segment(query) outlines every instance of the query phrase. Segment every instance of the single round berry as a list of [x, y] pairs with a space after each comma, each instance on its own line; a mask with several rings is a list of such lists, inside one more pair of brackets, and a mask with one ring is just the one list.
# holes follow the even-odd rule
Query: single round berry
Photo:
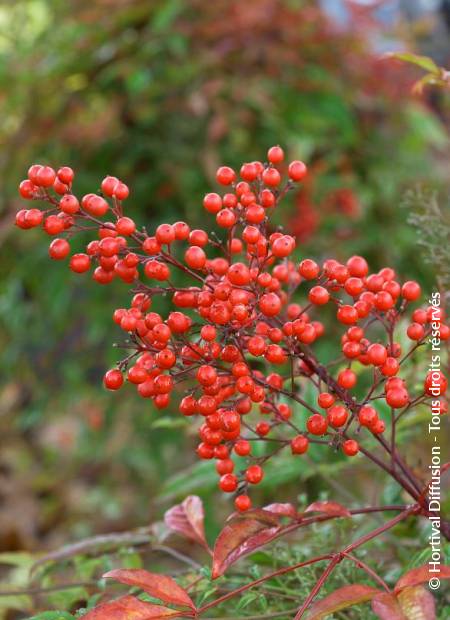
[[350, 456], [355, 456], [359, 451], [359, 446], [358, 442], [352, 439], [347, 439], [342, 445], [342, 449], [345, 455]]
[[237, 489], [238, 481], [237, 477], [231, 473], [227, 473], [220, 478], [219, 486], [222, 491], [228, 493], [232, 493]]
[[303, 180], [307, 173], [307, 168], [305, 164], [301, 161], [295, 160], [297, 161], [292, 161], [289, 165], [288, 169], [288, 173], [291, 180], [295, 182], [299, 182]]
[[245, 473], [246, 481], [252, 484], [258, 484], [263, 479], [264, 473], [262, 469], [259, 465], [253, 465], [249, 467], [248, 467]]
[[291, 450], [292, 454], [304, 454], [308, 449], [309, 445], [309, 441], [306, 437], [302, 435], [297, 436], [291, 440]]
[[318, 414], [314, 414], [308, 418], [306, 425], [308, 430], [311, 434], [320, 436], [325, 434], [327, 431], [328, 423], [326, 419], [322, 415]]
[[104, 379], [104, 384], [107, 389], [112, 390], [118, 390], [123, 384], [124, 379], [122, 374], [120, 370], [116, 369], [111, 369], [105, 374]]
[[227, 166], [222, 166], [217, 170], [216, 177], [217, 181], [222, 185], [231, 185], [236, 179], [236, 174], [233, 169]]
[[247, 511], [251, 508], [252, 504], [250, 497], [247, 495], [240, 495], [235, 498], [235, 506], [238, 511], [243, 512]]
[[282, 163], [284, 159], [284, 153], [283, 149], [279, 146], [273, 146], [268, 150], [267, 157], [268, 161], [274, 165], [277, 165]]
[[402, 287], [401, 292], [403, 298], [408, 301], [415, 301], [419, 298], [421, 294], [421, 290], [420, 286], [417, 282], [413, 281], [406, 281]]
[[70, 252], [70, 245], [68, 241], [64, 239], [57, 238], [52, 241], [49, 247], [49, 255], [52, 259], [57, 260], [61, 260], [67, 257]]

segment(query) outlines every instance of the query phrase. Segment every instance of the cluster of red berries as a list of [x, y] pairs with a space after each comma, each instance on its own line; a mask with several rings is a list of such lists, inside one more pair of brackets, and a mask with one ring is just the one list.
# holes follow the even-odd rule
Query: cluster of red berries
[[[371, 274], [364, 258], [353, 256], [344, 264], [330, 258], [321, 264], [306, 258], [298, 264], [291, 258], [296, 246], [294, 237], [270, 229], [270, 214], [287, 191], [304, 178], [308, 168], [298, 160], [284, 166], [284, 152], [278, 145], [269, 149], [266, 162], [245, 163], [238, 174], [227, 166], [217, 169], [217, 182], [227, 190], [205, 195], [203, 206], [227, 233], [223, 241], [201, 229], [192, 230], [186, 222], [159, 225], [153, 236], [139, 230], [133, 220], [123, 215], [123, 201], [129, 196], [128, 186], [110, 175], [102, 181], [100, 191], [77, 199], [72, 190], [74, 172], [66, 166], [56, 172], [48, 166], [33, 165], [20, 185], [20, 195], [29, 200], [47, 202], [46, 211], [35, 208], [18, 211], [16, 222], [21, 229], [40, 226], [53, 237], [48, 254], [58, 261], [70, 255], [70, 239], [76, 232], [95, 231], [98, 239], [88, 242], [85, 253], [72, 254], [68, 263], [72, 272], [83, 273], [93, 268], [93, 279], [104, 285], [118, 277], [134, 286], [130, 307], [116, 309], [112, 318], [128, 336], [129, 355], [103, 377], [106, 388], [117, 391], [126, 380], [135, 385], [140, 397], [151, 399], [158, 409], [166, 408], [183, 381], [188, 383], [178, 407], [183, 416], [200, 416], [198, 455], [203, 459], [215, 459], [221, 490], [236, 494], [235, 505], [241, 511], [251, 507], [247, 489], [263, 480], [266, 457], [253, 457], [254, 442], [270, 440], [272, 446], [289, 447], [294, 455], [306, 453], [311, 442], [330, 445], [352, 457], [361, 449], [354, 436], [364, 428], [375, 436], [383, 433], [386, 425], [376, 408], [380, 398], [399, 415], [430, 396], [430, 376], [426, 378], [423, 392], [413, 398], [398, 374], [411, 351], [403, 352], [393, 334], [407, 306], [419, 299], [421, 292], [417, 282], [398, 283], [395, 272], [390, 267]], [[324, 325], [313, 317], [325, 306], [333, 306], [337, 322], [345, 328], [341, 341], [342, 357], [339, 371], [333, 373], [334, 363], [320, 364], [310, 346], [324, 335]], [[407, 333], [415, 349], [429, 337], [433, 318], [428, 309], [415, 309]], [[354, 365], [370, 367], [373, 378], [369, 392], [357, 400], [353, 392], [359, 380]], [[170, 293], [174, 309], [165, 317], [151, 310], [153, 296]], [[180, 289], [171, 284], [171, 273], [180, 269], [190, 283]], [[303, 399], [302, 383], [310, 382], [318, 394], [314, 404]], [[442, 312], [438, 318], [442, 340], [450, 336]], [[236, 473], [236, 456], [248, 458], [248, 467]], [[444, 395], [448, 383], [442, 374], [439, 392]], [[299, 412], [307, 414], [304, 422], [298, 423]]]

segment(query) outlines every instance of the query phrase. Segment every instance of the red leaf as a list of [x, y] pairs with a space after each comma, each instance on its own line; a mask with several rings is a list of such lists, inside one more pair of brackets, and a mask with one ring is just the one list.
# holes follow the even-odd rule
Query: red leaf
[[113, 601], [101, 604], [90, 611], [82, 618], [85, 620], [156, 620], [179, 617], [183, 615], [181, 612], [161, 606], [144, 602], [132, 596], [125, 596]]
[[435, 620], [436, 616], [435, 611], [435, 603], [434, 598], [430, 591], [422, 586], [415, 586], [413, 587], [407, 587], [398, 594], [398, 598], [401, 608], [409, 620]]
[[386, 592], [382, 592], [375, 597], [372, 602], [372, 611], [382, 620], [409, 620], [404, 614], [395, 595]]
[[227, 519], [228, 522], [240, 520], [256, 520], [262, 523], [269, 525], [280, 525], [280, 516], [275, 512], [270, 511], [263, 508], [256, 508], [247, 511], [243, 513], [241, 512], [235, 512], [230, 515]]
[[331, 516], [351, 517], [351, 513], [342, 505], [336, 502], [330, 501], [318, 501], [311, 504], [306, 508], [305, 512], [321, 512]]
[[164, 518], [167, 527], [173, 530], [189, 539], [193, 540], [210, 550], [205, 536], [204, 525], [204, 511], [201, 499], [197, 496], [188, 496], [182, 503], [173, 507], [166, 512]]
[[431, 578], [436, 577], [440, 579], [450, 579], [450, 567], [445, 565], [440, 565], [440, 573], [429, 573], [429, 567], [427, 563], [404, 574], [395, 585], [394, 592], [398, 593], [404, 588], [408, 586], [413, 586], [428, 582]]
[[319, 620], [335, 612], [372, 599], [381, 591], [365, 585], [355, 584], [339, 588], [323, 599], [314, 604], [311, 609], [307, 620]]
[[[215, 579], [224, 573], [228, 567], [242, 557], [255, 551], [277, 536], [282, 528], [279, 524], [268, 523], [263, 520], [250, 517], [246, 519], [236, 519], [226, 526], [220, 533], [216, 540], [213, 555], [213, 563], [212, 578]], [[274, 513], [266, 513], [274, 517]]]
[[264, 507], [264, 510], [270, 512], [275, 513], [281, 516], [285, 516], [293, 519], [297, 519], [301, 516], [299, 514], [293, 505], [289, 503], [274, 503], [268, 505]]
[[176, 581], [169, 576], [151, 573], [141, 569], [117, 569], [108, 572], [102, 576], [106, 579], [112, 579], [121, 583], [137, 587], [151, 595], [153, 597], [161, 600], [166, 603], [175, 605], [186, 606], [195, 609], [195, 605], [192, 600], [184, 589], [178, 585]]

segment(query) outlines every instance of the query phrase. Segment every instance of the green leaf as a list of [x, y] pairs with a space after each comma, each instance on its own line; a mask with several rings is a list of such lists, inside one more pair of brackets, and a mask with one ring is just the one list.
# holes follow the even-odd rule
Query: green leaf
[[411, 53], [402, 52], [388, 53], [386, 57], [390, 58], [394, 58], [401, 61], [407, 62], [414, 65], [418, 66], [425, 70], [438, 75], [440, 71], [439, 68], [432, 59], [426, 56], [419, 55]]

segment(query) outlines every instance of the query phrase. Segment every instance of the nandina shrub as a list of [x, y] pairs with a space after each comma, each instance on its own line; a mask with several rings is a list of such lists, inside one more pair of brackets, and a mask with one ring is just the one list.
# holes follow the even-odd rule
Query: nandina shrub
[[[406, 368], [416, 350], [431, 337], [445, 342], [450, 332], [436, 292], [425, 307], [418, 305], [422, 292], [416, 281], [401, 282], [390, 266], [372, 274], [364, 257], [350, 256], [344, 265], [330, 257], [321, 264], [309, 257], [294, 262], [295, 238], [271, 227], [271, 215], [287, 192], [305, 179], [308, 167], [301, 161], [284, 162], [284, 151], [276, 145], [267, 152], [267, 162], [244, 162], [238, 174], [228, 166], [218, 168], [216, 178], [223, 191], [206, 194], [202, 207], [213, 216], [224, 235], [191, 228], [187, 222], [162, 223], [152, 236], [124, 213], [123, 205], [130, 193], [127, 185], [112, 175], [102, 179], [100, 191], [78, 198], [73, 192], [74, 171], [65, 165], [56, 172], [50, 166], [34, 164], [18, 188], [23, 199], [45, 203], [44, 208], [21, 209], [15, 221], [22, 230], [40, 226], [52, 238], [48, 253], [53, 260], [68, 260], [71, 271], [80, 274], [91, 272], [96, 283], [107, 284], [118, 278], [133, 286], [130, 307], [115, 309], [112, 319], [126, 334], [127, 355], [103, 376], [108, 390], [120, 390], [126, 381], [158, 409], [166, 409], [174, 398], [182, 415], [199, 421], [197, 457], [214, 462], [221, 491], [233, 495], [237, 512], [219, 536], [213, 552], [213, 577], [218, 577], [238, 559], [273, 539], [315, 522], [371, 512], [395, 511], [399, 514], [343, 549], [282, 570], [278, 574], [326, 559], [329, 565], [295, 615], [301, 618], [336, 565], [345, 559], [355, 562], [387, 591], [355, 585], [353, 590], [335, 595], [347, 605], [370, 599], [377, 614], [387, 599], [406, 613], [400, 594], [428, 579], [428, 571], [407, 578], [393, 591], [366, 565], [351, 554], [354, 550], [410, 516], [434, 518], [435, 528], [449, 538], [450, 528], [429, 505], [429, 483], [420, 479], [399, 452], [396, 437], [397, 422], [419, 404], [429, 403], [434, 416], [446, 413], [447, 380], [441, 371], [430, 369], [418, 387], [406, 381]], [[313, 443], [351, 458], [360, 454], [393, 478], [412, 499], [410, 505], [365, 507], [349, 511], [336, 502], [315, 502], [301, 514], [290, 504], [275, 503], [263, 508], [252, 508], [251, 488], [264, 482], [264, 464], [284, 449], [300, 460]], [[128, 597], [98, 608], [91, 617], [128, 617], [126, 613], [142, 613], [142, 617], [195, 616], [223, 601], [223, 597], [200, 608], [168, 577], [117, 571], [107, 576], [138, 586], [169, 605], [188, 607], [189, 611], [172, 611]], [[174, 528], [208, 548], [202, 529], [198, 499], [192, 497], [169, 513], [168, 522]], [[339, 371], [336, 360], [320, 359], [315, 352], [315, 342], [326, 337], [325, 320], [341, 329]], [[165, 317], [151, 309], [153, 301], [159, 295], [170, 295], [174, 309]], [[76, 234], [95, 233], [83, 253], [71, 254], [71, 238]], [[433, 605], [426, 590], [409, 592], [422, 607]], [[313, 404], [303, 396], [306, 384], [317, 394]], [[174, 285], [175, 272], [182, 272], [184, 286]], [[246, 467], [237, 470], [237, 458], [246, 459]], [[226, 596], [234, 595], [260, 582], [256, 581]], [[406, 336], [410, 344], [406, 348], [399, 343]], [[264, 456], [255, 446], [265, 444]]]

